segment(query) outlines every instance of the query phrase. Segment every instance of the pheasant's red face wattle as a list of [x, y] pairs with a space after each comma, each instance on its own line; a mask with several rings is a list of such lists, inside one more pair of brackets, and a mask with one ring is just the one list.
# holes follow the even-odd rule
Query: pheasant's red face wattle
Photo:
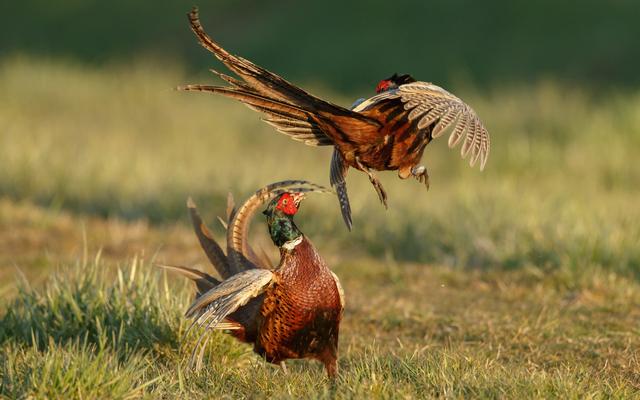
[[275, 208], [280, 210], [284, 213], [288, 215], [294, 215], [297, 213], [299, 204], [303, 197], [304, 197], [302, 193], [284, 193], [280, 198]]
[[381, 80], [378, 84], [376, 88], [376, 93], [380, 93], [388, 89], [391, 84], [391, 81], [389, 80]]

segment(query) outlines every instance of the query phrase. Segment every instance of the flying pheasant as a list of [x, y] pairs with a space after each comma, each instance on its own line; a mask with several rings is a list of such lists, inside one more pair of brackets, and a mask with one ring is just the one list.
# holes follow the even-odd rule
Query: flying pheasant
[[[339, 327], [344, 307], [344, 295], [337, 276], [330, 270], [313, 245], [293, 221], [305, 192], [324, 191], [322, 187], [303, 181], [287, 181], [270, 185], [257, 192], [236, 211], [231, 199], [227, 215], [227, 256], [223, 252], [198, 214], [193, 202], [189, 200], [188, 205], [196, 234], [206, 254], [223, 280], [219, 280], [203, 272], [184, 267], [167, 267], [193, 280], [198, 290], [197, 297], [185, 315], [195, 319], [190, 328], [196, 325], [205, 328], [192, 354], [192, 365], [200, 369], [209, 329], [224, 329], [240, 340], [254, 345], [254, 351], [270, 362], [284, 366], [284, 360], [298, 358], [314, 358], [324, 363], [328, 375], [333, 378], [337, 372], [337, 351]], [[281, 261], [274, 270], [267, 258], [258, 258], [248, 245], [247, 236], [250, 220], [259, 206], [271, 199], [265, 212], [272, 242], [280, 249]]]
[[239, 79], [211, 70], [229, 86], [195, 85], [181, 86], [180, 90], [213, 92], [235, 99], [266, 115], [265, 121], [293, 139], [315, 146], [328, 145], [334, 146], [330, 169], [330, 181], [337, 191], [343, 217], [348, 228], [352, 227], [351, 213], [345, 179], [350, 166], [367, 174], [383, 205], [387, 208], [387, 193], [372, 171], [397, 170], [401, 180], [412, 176], [429, 187], [429, 178], [426, 167], [419, 164], [426, 146], [431, 140], [440, 136], [451, 126], [448, 146], [452, 148], [462, 141], [461, 154], [463, 158], [470, 154], [469, 162], [472, 167], [478, 162], [482, 171], [487, 161], [490, 149], [489, 134], [473, 109], [457, 97], [432, 83], [417, 81], [409, 75], [394, 75], [379, 82], [374, 96], [358, 102], [350, 110], [320, 99], [293, 85], [277, 75], [245, 59], [229, 53], [206, 34], [199, 21], [197, 7], [188, 14], [191, 27], [201, 44], [237, 75]]

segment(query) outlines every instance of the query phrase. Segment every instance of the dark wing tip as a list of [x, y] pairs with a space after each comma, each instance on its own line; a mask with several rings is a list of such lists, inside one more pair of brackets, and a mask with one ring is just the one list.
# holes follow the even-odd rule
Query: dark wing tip
[[339, 194], [339, 200], [341, 212], [343, 219], [348, 230], [351, 231], [353, 225], [350, 205], [348, 197], [343, 197], [345, 198], [340, 197], [340, 192], [338, 192]]
[[352, 230], [352, 219], [350, 213], [347, 213], [343, 211], [342, 213], [343, 219], [347, 228], [351, 233]]
[[343, 180], [335, 186], [336, 192], [338, 199], [342, 216], [346, 226], [349, 231], [351, 231], [353, 226], [351, 213], [351, 209], [349, 200], [346, 188], [346, 184]]

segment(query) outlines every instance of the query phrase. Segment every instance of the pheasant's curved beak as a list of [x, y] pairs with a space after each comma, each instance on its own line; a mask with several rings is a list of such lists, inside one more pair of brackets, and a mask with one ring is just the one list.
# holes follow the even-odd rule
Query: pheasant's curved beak
[[299, 207], [300, 204], [302, 200], [306, 197], [305, 194], [305, 193], [298, 192], [296, 193], [292, 193], [292, 197], [296, 208]]

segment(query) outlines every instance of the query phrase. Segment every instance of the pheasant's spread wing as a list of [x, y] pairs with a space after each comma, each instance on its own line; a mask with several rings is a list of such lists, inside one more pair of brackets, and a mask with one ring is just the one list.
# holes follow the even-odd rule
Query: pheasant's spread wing
[[206, 329], [199, 338], [192, 354], [191, 360], [197, 369], [201, 362], [202, 352], [197, 353], [208, 329], [228, 329], [226, 324], [219, 325], [225, 318], [265, 291], [273, 281], [275, 276], [271, 271], [263, 269], [252, 269], [234, 275], [198, 297], [186, 312], [186, 316], [194, 319], [186, 334], [196, 325]]
[[194, 324], [209, 328], [214, 328], [217, 323], [246, 303], [250, 299], [263, 292], [270, 283], [274, 277], [273, 273], [269, 270], [263, 269], [252, 269], [234, 275], [208, 291], [194, 301], [185, 314], [188, 317], [196, 317]]
[[427, 82], [416, 82], [401, 85], [397, 89], [384, 92], [360, 103], [354, 110], [375, 118], [386, 124], [395, 124], [397, 129], [402, 130], [403, 136], [412, 135], [416, 136], [423, 140], [440, 137], [448, 128], [452, 128], [448, 143], [450, 148], [454, 147], [464, 138], [461, 153], [463, 158], [471, 154], [469, 161], [472, 167], [480, 160], [480, 169], [483, 169], [487, 161], [490, 149], [490, 137], [475, 111], [460, 99], [442, 88]]
[[418, 120], [418, 128], [424, 127], [435, 124], [432, 133], [433, 138], [441, 136], [449, 126], [454, 127], [450, 135], [448, 143], [451, 148], [455, 147], [464, 135], [464, 140], [461, 150], [461, 154], [464, 159], [470, 152], [469, 162], [472, 167], [479, 159], [481, 171], [483, 169], [488, 159], [490, 148], [490, 138], [488, 132], [473, 109], [456, 96], [433, 84], [424, 82], [417, 82], [403, 85], [398, 88], [398, 93], [406, 110], [411, 110], [408, 116], [409, 120]]
[[228, 52], [206, 34], [199, 20], [197, 8], [194, 8], [189, 15], [190, 24], [201, 45], [212, 53], [241, 79], [238, 79], [213, 71], [230, 86], [188, 85], [180, 87], [181, 90], [214, 92], [240, 101], [255, 110], [265, 113], [268, 117], [264, 120], [281, 132], [296, 140], [301, 141], [309, 145], [337, 145], [347, 151], [355, 145], [367, 141], [371, 132], [379, 128], [379, 122], [363, 115], [323, 100], [310, 94], [279, 76], [241, 57], [236, 56]]

